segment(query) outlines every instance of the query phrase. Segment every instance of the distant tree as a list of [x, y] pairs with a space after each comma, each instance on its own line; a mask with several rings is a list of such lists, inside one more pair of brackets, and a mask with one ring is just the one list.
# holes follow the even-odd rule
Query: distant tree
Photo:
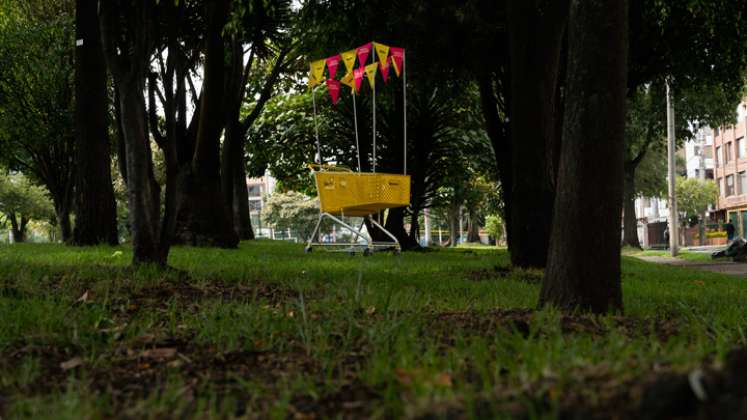
[[705, 213], [710, 205], [717, 203], [719, 194], [718, 187], [714, 181], [710, 180], [702, 180], [698, 178], [690, 178], [678, 177], [676, 181], [676, 195], [678, 211], [684, 214], [683, 222], [689, 221], [697, 223], [701, 228], [701, 239], [703, 236], [703, 225], [705, 222]]
[[265, 204], [262, 210], [262, 218], [266, 224], [273, 227], [274, 229], [283, 231], [289, 229], [294, 232], [296, 232], [303, 241], [308, 240], [313, 231], [319, 216], [319, 200], [301, 193], [290, 191], [288, 192], [277, 192], [267, 197]]
[[3, 173], [0, 177], [0, 212], [9, 222], [11, 226], [11, 233], [14, 242], [22, 242], [26, 240], [28, 223], [33, 220], [46, 221], [54, 217], [54, 210], [45, 190], [41, 187], [35, 185], [26, 177], [20, 174], [8, 175]]
[[497, 215], [487, 215], [485, 221], [485, 229], [488, 233], [497, 243], [502, 239], [504, 231], [504, 223], [501, 217]]
[[74, 107], [73, 76], [73, 7], [70, 1], [52, 2], [7, 2], [0, 8], [5, 24], [0, 25], [0, 57], [4, 57], [0, 69], [0, 161], [11, 170], [23, 172], [47, 189], [53, 202], [57, 221], [63, 241], [69, 240], [72, 233], [70, 214], [72, 209], [75, 173], [75, 150], [73, 113]]

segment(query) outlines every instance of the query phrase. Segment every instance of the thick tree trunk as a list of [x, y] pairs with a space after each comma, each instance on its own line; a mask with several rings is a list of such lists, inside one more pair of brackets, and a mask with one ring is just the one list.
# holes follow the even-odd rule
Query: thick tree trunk
[[127, 167], [128, 185], [128, 200], [133, 249], [133, 264], [154, 263], [160, 265], [166, 265], [166, 258], [160, 247], [160, 188], [155, 179], [153, 172], [150, 143], [145, 124], [145, 118], [144, 77], [139, 83], [136, 77], [122, 79], [122, 84], [118, 86], [121, 105], [124, 136], [127, 141], [125, 151]]
[[561, 58], [562, 42], [567, 20], [567, 0], [552, 1], [534, 0], [508, 0], [507, 6], [511, 76], [512, 185], [503, 187], [510, 188], [511, 214], [507, 220], [510, 224], [511, 256], [512, 264], [522, 267], [545, 267], [552, 222], [556, 170], [553, 166], [553, 152], [556, 147], [556, 123], [558, 76]]
[[563, 137], [555, 212], [548, 262], [539, 301], [540, 306], [551, 305], [568, 310], [579, 309], [599, 313], [622, 310], [619, 225], [622, 202], [626, 80], [627, 74], [627, 2], [618, 0], [572, 0], [570, 12], [568, 70]]
[[114, 245], [118, 242], [117, 234], [116, 209], [110, 167], [111, 161], [107, 117], [107, 75], [98, 24], [97, 7], [98, 2], [94, 0], [76, 0], [76, 39], [84, 41], [82, 45], [76, 46], [75, 75], [76, 83], [76, 108], [75, 112], [76, 128], [76, 143], [77, 163], [75, 197], [76, 217], [72, 243], [78, 245], [92, 245], [104, 242]]
[[206, 35], [206, 53], [204, 78], [195, 149], [190, 172], [185, 178], [186, 185], [179, 207], [179, 212], [188, 214], [178, 217], [187, 222], [179, 226], [177, 234], [181, 240], [196, 246], [217, 246], [234, 249], [238, 243], [238, 236], [234, 230], [229, 209], [226, 204], [226, 197], [222, 191], [220, 167], [220, 137], [225, 123], [224, 108], [224, 44], [222, 33], [228, 14], [228, 0], [206, 3], [207, 30]]
[[[418, 247], [417, 241], [412, 241], [404, 227], [404, 223], [405, 207], [399, 207], [388, 209], [386, 221], [384, 227], [397, 238], [398, 241], [403, 250], [410, 250]], [[392, 240], [387, 236], [387, 242]]]
[[623, 212], [624, 218], [623, 223], [624, 227], [623, 234], [623, 245], [637, 248], [641, 248], [638, 236], [637, 224], [637, 220], [635, 212], [635, 167], [631, 165], [625, 165], [624, 174], [624, 207]]

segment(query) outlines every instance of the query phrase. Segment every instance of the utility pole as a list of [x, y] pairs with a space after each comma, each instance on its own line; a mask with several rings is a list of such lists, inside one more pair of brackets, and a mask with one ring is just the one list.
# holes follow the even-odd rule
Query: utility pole
[[676, 178], [675, 174], [676, 165], [675, 154], [676, 150], [675, 139], [675, 129], [674, 112], [673, 97], [671, 89], [671, 79], [667, 77], [666, 82], [667, 116], [668, 164], [668, 189], [669, 211], [669, 238], [670, 252], [672, 257], [676, 257], [678, 252], [678, 216], [676, 200]]

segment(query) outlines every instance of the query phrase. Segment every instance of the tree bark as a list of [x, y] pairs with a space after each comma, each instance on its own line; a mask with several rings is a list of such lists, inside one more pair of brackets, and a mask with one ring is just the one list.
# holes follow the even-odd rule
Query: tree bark
[[624, 203], [623, 216], [624, 214], [623, 227], [623, 245], [633, 247], [640, 249], [641, 247], [638, 236], [637, 223], [637, 218], [635, 212], [635, 166], [626, 164], [624, 167], [624, 193], [623, 197]]
[[[110, 168], [111, 162], [107, 116], [108, 107], [107, 92], [107, 75], [98, 25], [97, 0], [76, 0], [76, 38], [84, 43], [76, 46], [75, 69], [76, 107], [75, 111], [77, 164], [75, 196], [76, 217], [72, 243], [78, 245], [93, 245], [104, 242], [114, 245], [118, 243], [116, 209]], [[65, 216], [69, 229], [69, 217]], [[64, 229], [62, 220], [60, 226]]]
[[[491, 74], [486, 73], [479, 77], [478, 82], [481, 104], [481, 108], [486, 125], [486, 130], [495, 155], [498, 178], [501, 185], [501, 196], [503, 203], [503, 214], [504, 226], [511, 226], [512, 202], [511, 196], [512, 176], [512, 150], [509, 131], [510, 125], [507, 121], [508, 117], [502, 121], [498, 110], [498, 104]], [[506, 229], [505, 240], [510, 253], [512, 244], [512, 229]], [[509, 98], [504, 97], [503, 101], [504, 111], [508, 109]], [[508, 92], [504, 92], [504, 96], [508, 96]]]
[[468, 213], [468, 217], [467, 242], [474, 243], [480, 243], [479, 230], [479, 219], [473, 215], [474, 213], [471, 209]]
[[207, 21], [205, 65], [203, 88], [201, 96], [195, 149], [191, 164], [190, 173], [185, 175], [185, 186], [179, 206], [179, 212], [188, 214], [177, 217], [187, 222], [178, 227], [177, 233], [181, 240], [196, 246], [216, 246], [228, 248], [236, 248], [239, 239], [234, 229], [225, 195], [222, 191], [220, 159], [220, 138], [225, 124], [224, 107], [224, 41], [221, 35], [228, 16], [228, 0], [205, 3]]
[[548, 262], [539, 301], [540, 306], [551, 305], [567, 310], [579, 309], [599, 313], [623, 310], [621, 289], [619, 224], [622, 202], [626, 83], [627, 73], [627, 1], [613, 0], [572, 0], [570, 11], [568, 72], [560, 166], [553, 227]]
[[20, 224], [19, 222], [15, 214], [16, 213], [9, 213], [8, 217], [11, 223], [11, 232], [13, 243], [21, 243], [25, 242], [26, 238], [26, 228], [28, 221], [24, 216], [21, 216]]
[[[170, 242], [161, 235], [169, 233], [161, 228], [160, 215], [160, 188], [154, 177], [151, 147], [148, 133], [144, 92], [147, 65], [153, 46], [151, 34], [154, 25], [152, 3], [146, 0], [140, 0], [126, 10], [118, 1], [100, 2], [100, 28], [107, 66], [112, 73], [120, 104], [122, 136], [124, 140], [130, 224], [132, 231], [133, 265], [148, 264], [166, 265]], [[169, 215], [168, 198], [173, 192], [168, 190], [173, 184], [173, 176], [167, 172], [167, 192], [167, 211]]]
[[556, 170], [553, 166], [553, 152], [556, 148], [556, 122], [558, 78], [561, 59], [562, 43], [567, 21], [568, 0], [549, 1], [545, 0], [508, 0], [507, 6], [511, 84], [512, 183], [510, 187], [511, 214], [507, 220], [510, 224], [511, 256], [512, 264], [521, 267], [544, 267], [546, 262], [553, 215]]

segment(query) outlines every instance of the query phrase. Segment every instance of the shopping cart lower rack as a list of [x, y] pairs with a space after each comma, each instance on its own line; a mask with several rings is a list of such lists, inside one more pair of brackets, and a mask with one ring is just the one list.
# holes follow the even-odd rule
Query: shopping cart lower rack
[[[321, 246], [341, 248], [341, 250], [353, 253], [360, 250], [367, 256], [377, 249], [391, 248], [398, 254], [401, 249], [399, 242], [393, 234], [385, 229], [372, 215], [390, 208], [404, 207], [410, 205], [410, 176], [397, 174], [354, 172], [346, 167], [331, 165], [309, 164], [309, 168], [313, 171], [320, 202], [320, 216], [305, 249], [309, 253], [313, 246]], [[353, 237], [350, 243], [332, 243], [319, 240], [320, 229], [325, 218], [349, 231]], [[358, 228], [345, 221], [345, 217], [362, 217], [386, 234], [392, 241], [374, 241], [369, 233], [363, 230], [363, 222]]]

